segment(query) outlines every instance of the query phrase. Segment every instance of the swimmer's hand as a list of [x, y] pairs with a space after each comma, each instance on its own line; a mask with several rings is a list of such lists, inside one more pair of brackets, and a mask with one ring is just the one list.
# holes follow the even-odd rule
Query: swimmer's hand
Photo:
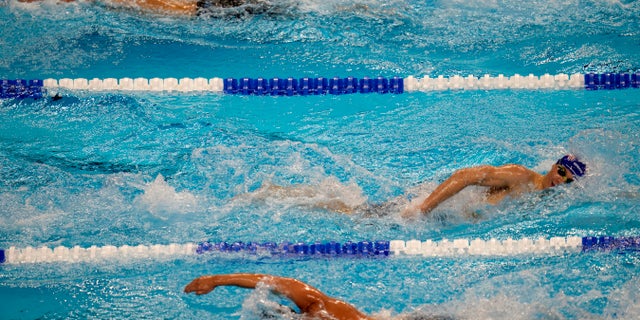
[[197, 278], [191, 282], [185, 287], [184, 292], [187, 293], [195, 292], [198, 295], [206, 294], [210, 292], [217, 287], [217, 281], [215, 280], [215, 276], [204, 276]]
[[409, 203], [403, 210], [401, 213], [401, 217], [405, 219], [411, 219], [416, 217], [419, 216], [420, 212], [419, 204], [411, 203]]

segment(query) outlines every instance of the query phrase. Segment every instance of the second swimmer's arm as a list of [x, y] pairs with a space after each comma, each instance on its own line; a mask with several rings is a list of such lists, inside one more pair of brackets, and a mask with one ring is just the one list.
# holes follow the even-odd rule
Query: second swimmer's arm
[[130, 6], [132, 5], [141, 9], [158, 12], [172, 13], [176, 14], [193, 15], [197, 12], [197, 0], [109, 0], [108, 2], [114, 3], [126, 6]]
[[203, 276], [194, 280], [185, 287], [184, 291], [188, 293], [193, 291], [197, 294], [205, 294], [211, 292], [216, 286], [236, 286], [246, 288], [255, 288], [259, 283], [263, 283], [269, 287], [272, 291], [288, 298], [304, 313], [315, 318], [328, 316], [334, 319], [369, 319], [367, 316], [348, 303], [330, 297], [321, 292], [317, 289], [301, 281], [291, 278], [260, 274], [241, 274], [215, 275]]
[[294, 302], [304, 313], [315, 304], [329, 298], [318, 290], [296, 279], [260, 274], [247, 274], [239, 273], [237, 274], [215, 275], [203, 276], [194, 280], [184, 288], [186, 293], [193, 292], [199, 295], [208, 293], [219, 286], [235, 286], [254, 289], [260, 283], [266, 284], [271, 290], [288, 298]]

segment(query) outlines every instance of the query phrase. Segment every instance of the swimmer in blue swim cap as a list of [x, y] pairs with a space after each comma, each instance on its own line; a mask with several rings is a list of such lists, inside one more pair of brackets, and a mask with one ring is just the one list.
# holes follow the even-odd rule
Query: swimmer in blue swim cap
[[281, 186], [265, 182], [262, 187], [255, 191], [237, 196], [233, 200], [240, 201], [270, 199], [300, 199], [302, 205], [346, 214], [359, 213], [370, 217], [386, 215], [398, 211], [404, 219], [414, 217], [420, 214], [427, 215], [444, 201], [454, 196], [468, 186], [478, 186], [487, 187], [486, 194], [484, 200], [491, 204], [497, 204], [508, 196], [516, 196], [522, 194], [545, 189], [572, 182], [585, 174], [587, 166], [575, 156], [570, 154], [562, 157], [554, 163], [549, 171], [544, 175], [531, 170], [521, 165], [511, 164], [499, 166], [484, 165], [480, 166], [460, 169], [456, 171], [447, 179], [435, 188], [433, 192], [427, 196], [417, 198], [407, 204], [406, 197], [400, 196], [381, 203], [367, 203], [365, 197], [358, 197], [357, 193], [359, 189], [343, 185], [336, 181], [331, 182], [326, 186], [303, 185]]
[[511, 164], [500, 166], [491, 166], [487, 165], [462, 169], [456, 171], [446, 180], [442, 183], [425, 199], [421, 202], [414, 202], [409, 204], [402, 213], [403, 218], [413, 217], [420, 213], [426, 215], [443, 202], [456, 194], [468, 186], [479, 186], [488, 187], [486, 201], [492, 204], [496, 204], [506, 197], [544, 189], [572, 182], [585, 174], [587, 166], [574, 155], [568, 154], [558, 160], [545, 175], [540, 174], [520, 165]]
[[[582, 162], [577, 159], [574, 155], [569, 154], [564, 156], [555, 163], [558, 168], [559, 172], [558, 173], [562, 176], [566, 176], [560, 171], [565, 170], [569, 170], [573, 177], [581, 177], [585, 174], [586, 170], [586, 165]], [[570, 182], [574, 180], [569, 181], [570, 178], [567, 178], [566, 182]]]

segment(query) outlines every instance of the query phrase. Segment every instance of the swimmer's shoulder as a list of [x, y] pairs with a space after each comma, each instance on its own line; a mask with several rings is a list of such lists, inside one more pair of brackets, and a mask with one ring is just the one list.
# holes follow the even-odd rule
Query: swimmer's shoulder
[[522, 165], [518, 164], [506, 164], [504, 165], [494, 167], [496, 172], [500, 172], [507, 173], [513, 175], [519, 175], [524, 176], [531, 177], [539, 175], [540, 174]]

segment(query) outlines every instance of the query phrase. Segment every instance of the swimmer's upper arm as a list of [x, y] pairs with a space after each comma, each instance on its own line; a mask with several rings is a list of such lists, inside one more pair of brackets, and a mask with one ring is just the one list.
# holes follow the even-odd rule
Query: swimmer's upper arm
[[[442, 183], [419, 205], [420, 212], [427, 213], [436, 207], [441, 203], [459, 192], [468, 186], [472, 185], [476, 185], [488, 187], [511, 187], [528, 179], [531, 179], [527, 169], [521, 166], [515, 165], [509, 165], [498, 167], [485, 165], [457, 170], [446, 180]], [[403, 214], [404, 217], [409, 214]]]
[[302, 312], [316, 312], [323, 307], [323, 303], [330, 298], [315, 288], [303, 282], [292, 278], [278, 277], [272, 276], [265, 283], [271, 287], [271, 290], [290, 299]]
[[490, 166], [480, 166], [458, 170], [454, 175], [459, 175], [458, 179], [463, 180], [463, 185], [476, 185], [490, 187], [507, 187], [514, 184], [519, 183], [529, 178], [529, 170], [519, 165], [506, 165], [498, 167]]

